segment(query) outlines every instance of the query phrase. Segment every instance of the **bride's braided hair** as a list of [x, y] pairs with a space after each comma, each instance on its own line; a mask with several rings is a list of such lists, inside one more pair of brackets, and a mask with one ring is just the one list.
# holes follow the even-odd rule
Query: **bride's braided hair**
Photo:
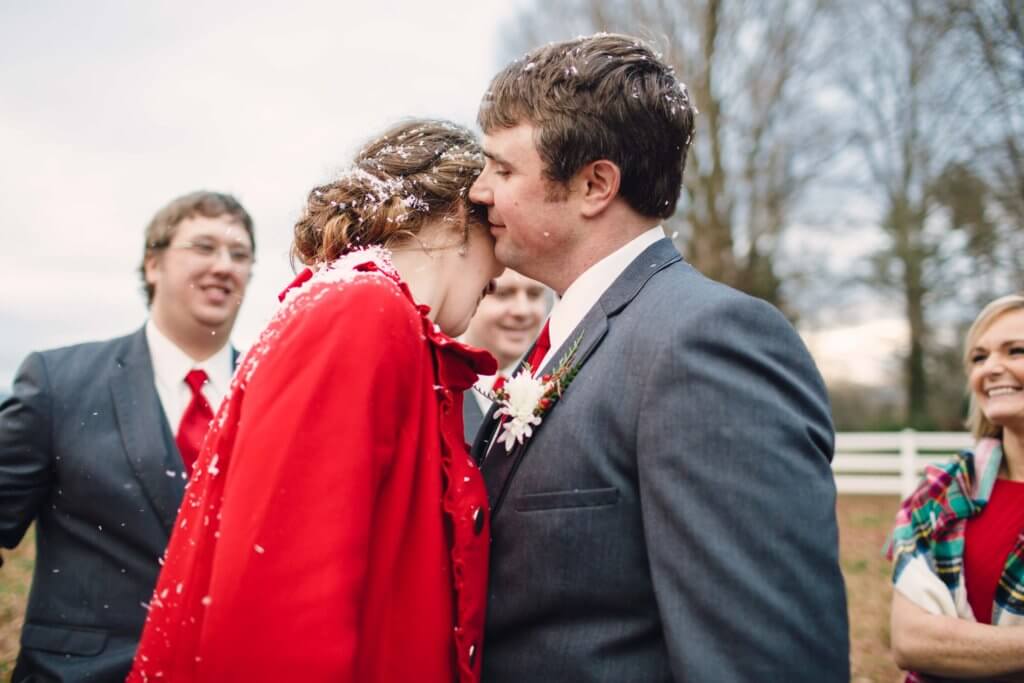
[[478, 142], [469, 130], [448, 122], [435, 120], [413, 120], [394, 127], [365, 146], [356, 156], [353, 167], [333, 182], [314, 188], [310, 193], [302, 215], [295, 225], [292, 256], [305, 264], [329, 262], [352, 249], [372, 245], [392, 246], [416, 235], [426, 222], [441, 219], [452, 220], [463, 229], [462, 239], [466, 239], [471, 220], [483, 222], [483, 215], [467, 200], [469, 188], [483, 168], [483, 158]]

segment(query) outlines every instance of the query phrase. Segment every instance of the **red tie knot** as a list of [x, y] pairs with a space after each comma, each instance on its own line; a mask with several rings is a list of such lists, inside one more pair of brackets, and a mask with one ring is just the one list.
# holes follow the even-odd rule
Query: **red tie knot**
[[550, 349], [550, 344], [549, 321], [546, 321], [538, 337], [537, 345], [545, 350], [545, 352]]
[[208, 380], [208, 376], [204, 369], [193, 369], [185, 376], [185, 381], [192, 391], [194, 395], [200, 395], [202, 387]]
[[492, 391], [497, 391], [502, 388], [505, 384], [507, 379], [504, 374], [499, 373], [495, 378], [492, 387]]
[[526, 361], [530, 366], [532, 374], [536, 374], [540, 369], [539, 365], [550, 349], [551, 343], [549, 329], [549, 322], [545, 322], [543, 327], [532, 351]]

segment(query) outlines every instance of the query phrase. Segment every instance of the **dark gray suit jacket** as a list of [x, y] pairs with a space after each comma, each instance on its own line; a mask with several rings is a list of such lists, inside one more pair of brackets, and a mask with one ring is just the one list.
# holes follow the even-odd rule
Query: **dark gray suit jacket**
[[478, 430], [483, 421], [484, 416], [479, 404], [473, 394], [475, 390], [471, 388], [464, 393], [463, 400], [463, 409], [464, 437], [467, 444], [473, 444]]
[[[484, 657], [483, 683], [562, 682], [844, 682], [849, 680], [847, 607], [839, 562], [832, 469], [833, 433], [824, 384], [798, 335], [774, 307], [709, 280], [687, 265], [667, 239], [648, 247], [607, 290], [563, 347], [582, 334], [577, 358], [581, 372], [524, 447], [507, 455], [499, 445], [482, 461], [492, 506], [492, 558]], [[478, 459], [485, 454], [494, 430], [481, 430], [473, 449]]]
[[31, 523], [36, 520], [37, 558], [14, 681], [122, 681], [127, 674], [159, 569], [158, 560], [166, 546], [185, 484], [182, 465], [154, 385], [153, 369], [143, 329], [123, 338], [31, 354], [17, 372], [13, 395], [0, 405], [0, 544], [9, 548], [16, 546]]

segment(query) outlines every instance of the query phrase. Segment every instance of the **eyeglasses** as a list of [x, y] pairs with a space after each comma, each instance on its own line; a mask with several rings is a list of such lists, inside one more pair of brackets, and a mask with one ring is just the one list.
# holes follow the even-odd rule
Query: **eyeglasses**
[[165, 245], [157, 248], [188, 250], [201, 259], [211, 260], [217, 258], [222, 250], [226, 250], [230, 260], [234, 266], [239, 267], [251, 266], [254, 260], [254, 255], [251, 249], [241, 245], [229, 245], [210, 240], [199, 240]]

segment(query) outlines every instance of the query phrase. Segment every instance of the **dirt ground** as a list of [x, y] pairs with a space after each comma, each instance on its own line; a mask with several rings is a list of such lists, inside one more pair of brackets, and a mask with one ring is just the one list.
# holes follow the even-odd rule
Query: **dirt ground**
[[18, 639], [23, 620], [23, 615], [34, 562], [34, 533], [32, 529], [15, 551], [3, 551], [3, 565], [0, 569], [0, 680], [9, 680], [18, 648]]
[[[898, 683], [903, 677], [896, 668], [889, 653], [889, 633], [888, 612], [891, 590], [889, 579], [889, 565], [881, 553], [881, 548], [890, 529], [898, 504], [896, 497], [878, 496], [841, 496], [837, 508], [840, 530], [841, 562], [847, 588], [850, 618], [852, 683]], [[0, 571], [0, 680], [8, 680], [18, 648], [18, 638], [34, 559], [34, 547], [31, 537], [25, 540], [17, 550], [4, 552], [4, 564]]]
[[840, 533], [840, 549], [842, 569], [846, 583], [850, 624], [852, 683], [896, 683], [903, 681], [903, 676], [896, 667], [889, 651], [889, 607], [892, 593], [889, 563], [882, 554], [882, 548], [891, 529], [899, 502], [898, 497], [845, 495], [840, 497], [837, 509]]

